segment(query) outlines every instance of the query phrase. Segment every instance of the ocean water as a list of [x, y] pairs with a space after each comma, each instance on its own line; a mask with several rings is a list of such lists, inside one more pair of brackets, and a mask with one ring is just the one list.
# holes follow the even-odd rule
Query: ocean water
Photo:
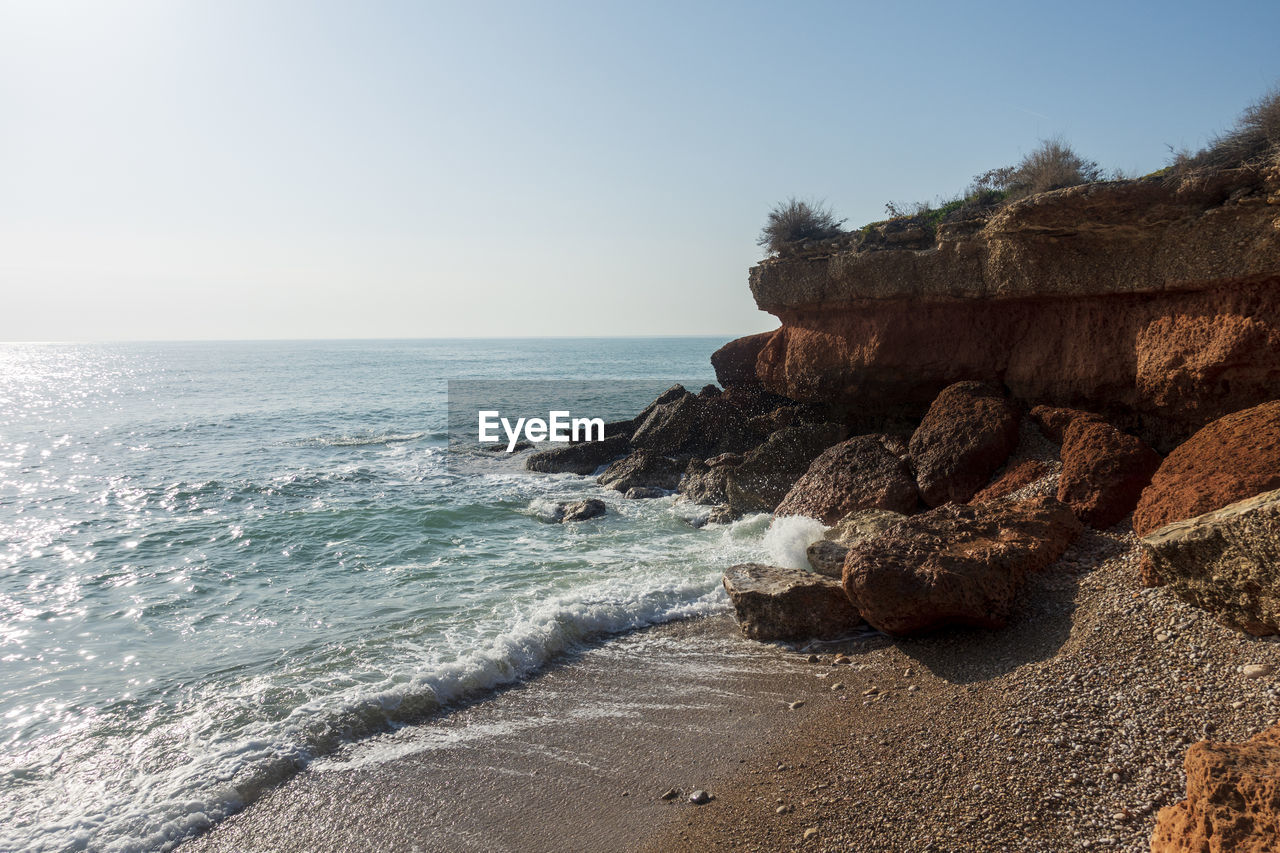
[[[668, 499], [627, 502], [580, 476], [527, 474], [516, 457], [477, 456], [446, 465], [446, 379], [658, 379], [645, 399], [626, 382], [604, 406], [629, 417], [674, 380], [695, 388], [714, 379], [707, 359], [722, 339], [659, 339], [43, 345], [0, 345], [0, 816], [0, 850], [167, 850], [343, 744], [447, 711], [450, 703], [526, 677], [565, 651], [628, 629], [723, 610], [720, 571], [734, 561], [794, 558], [797, 543], [761, 516], [697, 529], [689, 522], [700, 510]], [[545, 523], [551, 501], [600, 496], [610, 505], [607, 517], [573, 526]]]

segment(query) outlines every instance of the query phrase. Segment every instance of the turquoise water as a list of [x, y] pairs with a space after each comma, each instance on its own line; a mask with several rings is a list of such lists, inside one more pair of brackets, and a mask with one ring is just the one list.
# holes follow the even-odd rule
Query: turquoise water
[[[707, 359], [721, 339], [672, 339], [68, 345], [0, 346], [0, 815], [0, 850], [167, 850], [347, 740], [423, 719], [452, 701], [523, 677], [576, 644], [630, 628], [723, 609], [719, 577], [726, 564], [762, 556], [767, 519], [696, 529], [688, 521], [699, 510], [667, 499], [628, 502], [579, 476], [526, 474], [517, 458], [483, 456], [446, 466], [446, 379], [657, 378], [698, 386], [714, 379]], [[542, 520], [551, 500], [604, 496], [611, 513], [598, 521], [560, 527]], [[630, 414], [648, 402], [623, 382], [610, 404]]]

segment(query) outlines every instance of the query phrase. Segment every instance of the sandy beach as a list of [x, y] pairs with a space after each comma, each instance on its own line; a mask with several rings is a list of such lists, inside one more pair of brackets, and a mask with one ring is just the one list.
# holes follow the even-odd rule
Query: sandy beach
[[[533, 680], [427, 723], [364, 743], [297, 776], [182, 850], [186, 851], [493, 850], [667, 851], [672, 850], [1146, 850], [1157, 809], [1183, 796], [1182, 756], [1192, 740], [1244, 740], [1280, 717], [1280, 698], [1271, 679], [1251, 680], [1238, 671], [1248, 663], [1280, 663], [1280, 646], [1227, 629], [1160, 589], [1138, 590], [1135, 540], [1124, 528], [1085, 534], [1057, 564], [1035, 578], [1009, 628], [897, 641], [879, 635], [800, 649], [745, 641], [728, 616], [667, 625], [614, 639], [567, 659]], [[693, 790], [707, 790], [713, 801], [699, 807], [686, 800]]]

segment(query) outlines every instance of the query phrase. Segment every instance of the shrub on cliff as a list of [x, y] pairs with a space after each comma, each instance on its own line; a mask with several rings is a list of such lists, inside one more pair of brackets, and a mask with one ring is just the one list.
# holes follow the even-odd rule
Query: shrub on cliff
[[840, 227], [844, 220], [836, 220], [831, 210], [825, 206], [792, 198], [775, 206], [770, 212], [757, 243], [772, 253], [777, 253], [794, 244], [806, 241], [826, 239], [841, 234]]
[[1101, 180], [1103, 175], [1098, 163], [1083, 158], [1061, 139], [1045, 140], [1022, 160], [1009, 177], [1007, 189], [1009, 197], [1016, 198]]
[[1237, 121], [1234, 128], [1212, 140], [1209, 146], [1194, 155], [1177, 154], [1173, 165], [1176, 170], [1231, 168], [1265, 165], [1269, 162], [1280, 164], [1280, 87], [1272, 91], [1247, 108]]

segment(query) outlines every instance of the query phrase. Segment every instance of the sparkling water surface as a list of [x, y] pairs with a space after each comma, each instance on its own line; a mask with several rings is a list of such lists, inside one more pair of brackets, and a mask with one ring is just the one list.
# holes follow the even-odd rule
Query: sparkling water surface
[[[760, 519], [696, 530], [687, 519], [699, 510], [667, 499], [627, 502], [582, 477], [526, 474], [517, 459], [497, 456], [446, 467], [446, 379], [657, 379], [697, 386], [715, 379], [707, 359], [722, 338], [148, 344], [16, 344], [0, 346], [0, 810], [0, 850], [168, 850], [345, 741], [425, 718], [454, 699], [522, 678], [572, 645], [626, 629], [722, 609], [719, 575], [729, 562], [760, 558], [768, 524]], [[611, 513], [596, 522], [561, 527], [543, 520], [552, 501], [604, 496]], [[633, 384], [621, 383], [611, 405], [619, 416], [640, 410]]]

